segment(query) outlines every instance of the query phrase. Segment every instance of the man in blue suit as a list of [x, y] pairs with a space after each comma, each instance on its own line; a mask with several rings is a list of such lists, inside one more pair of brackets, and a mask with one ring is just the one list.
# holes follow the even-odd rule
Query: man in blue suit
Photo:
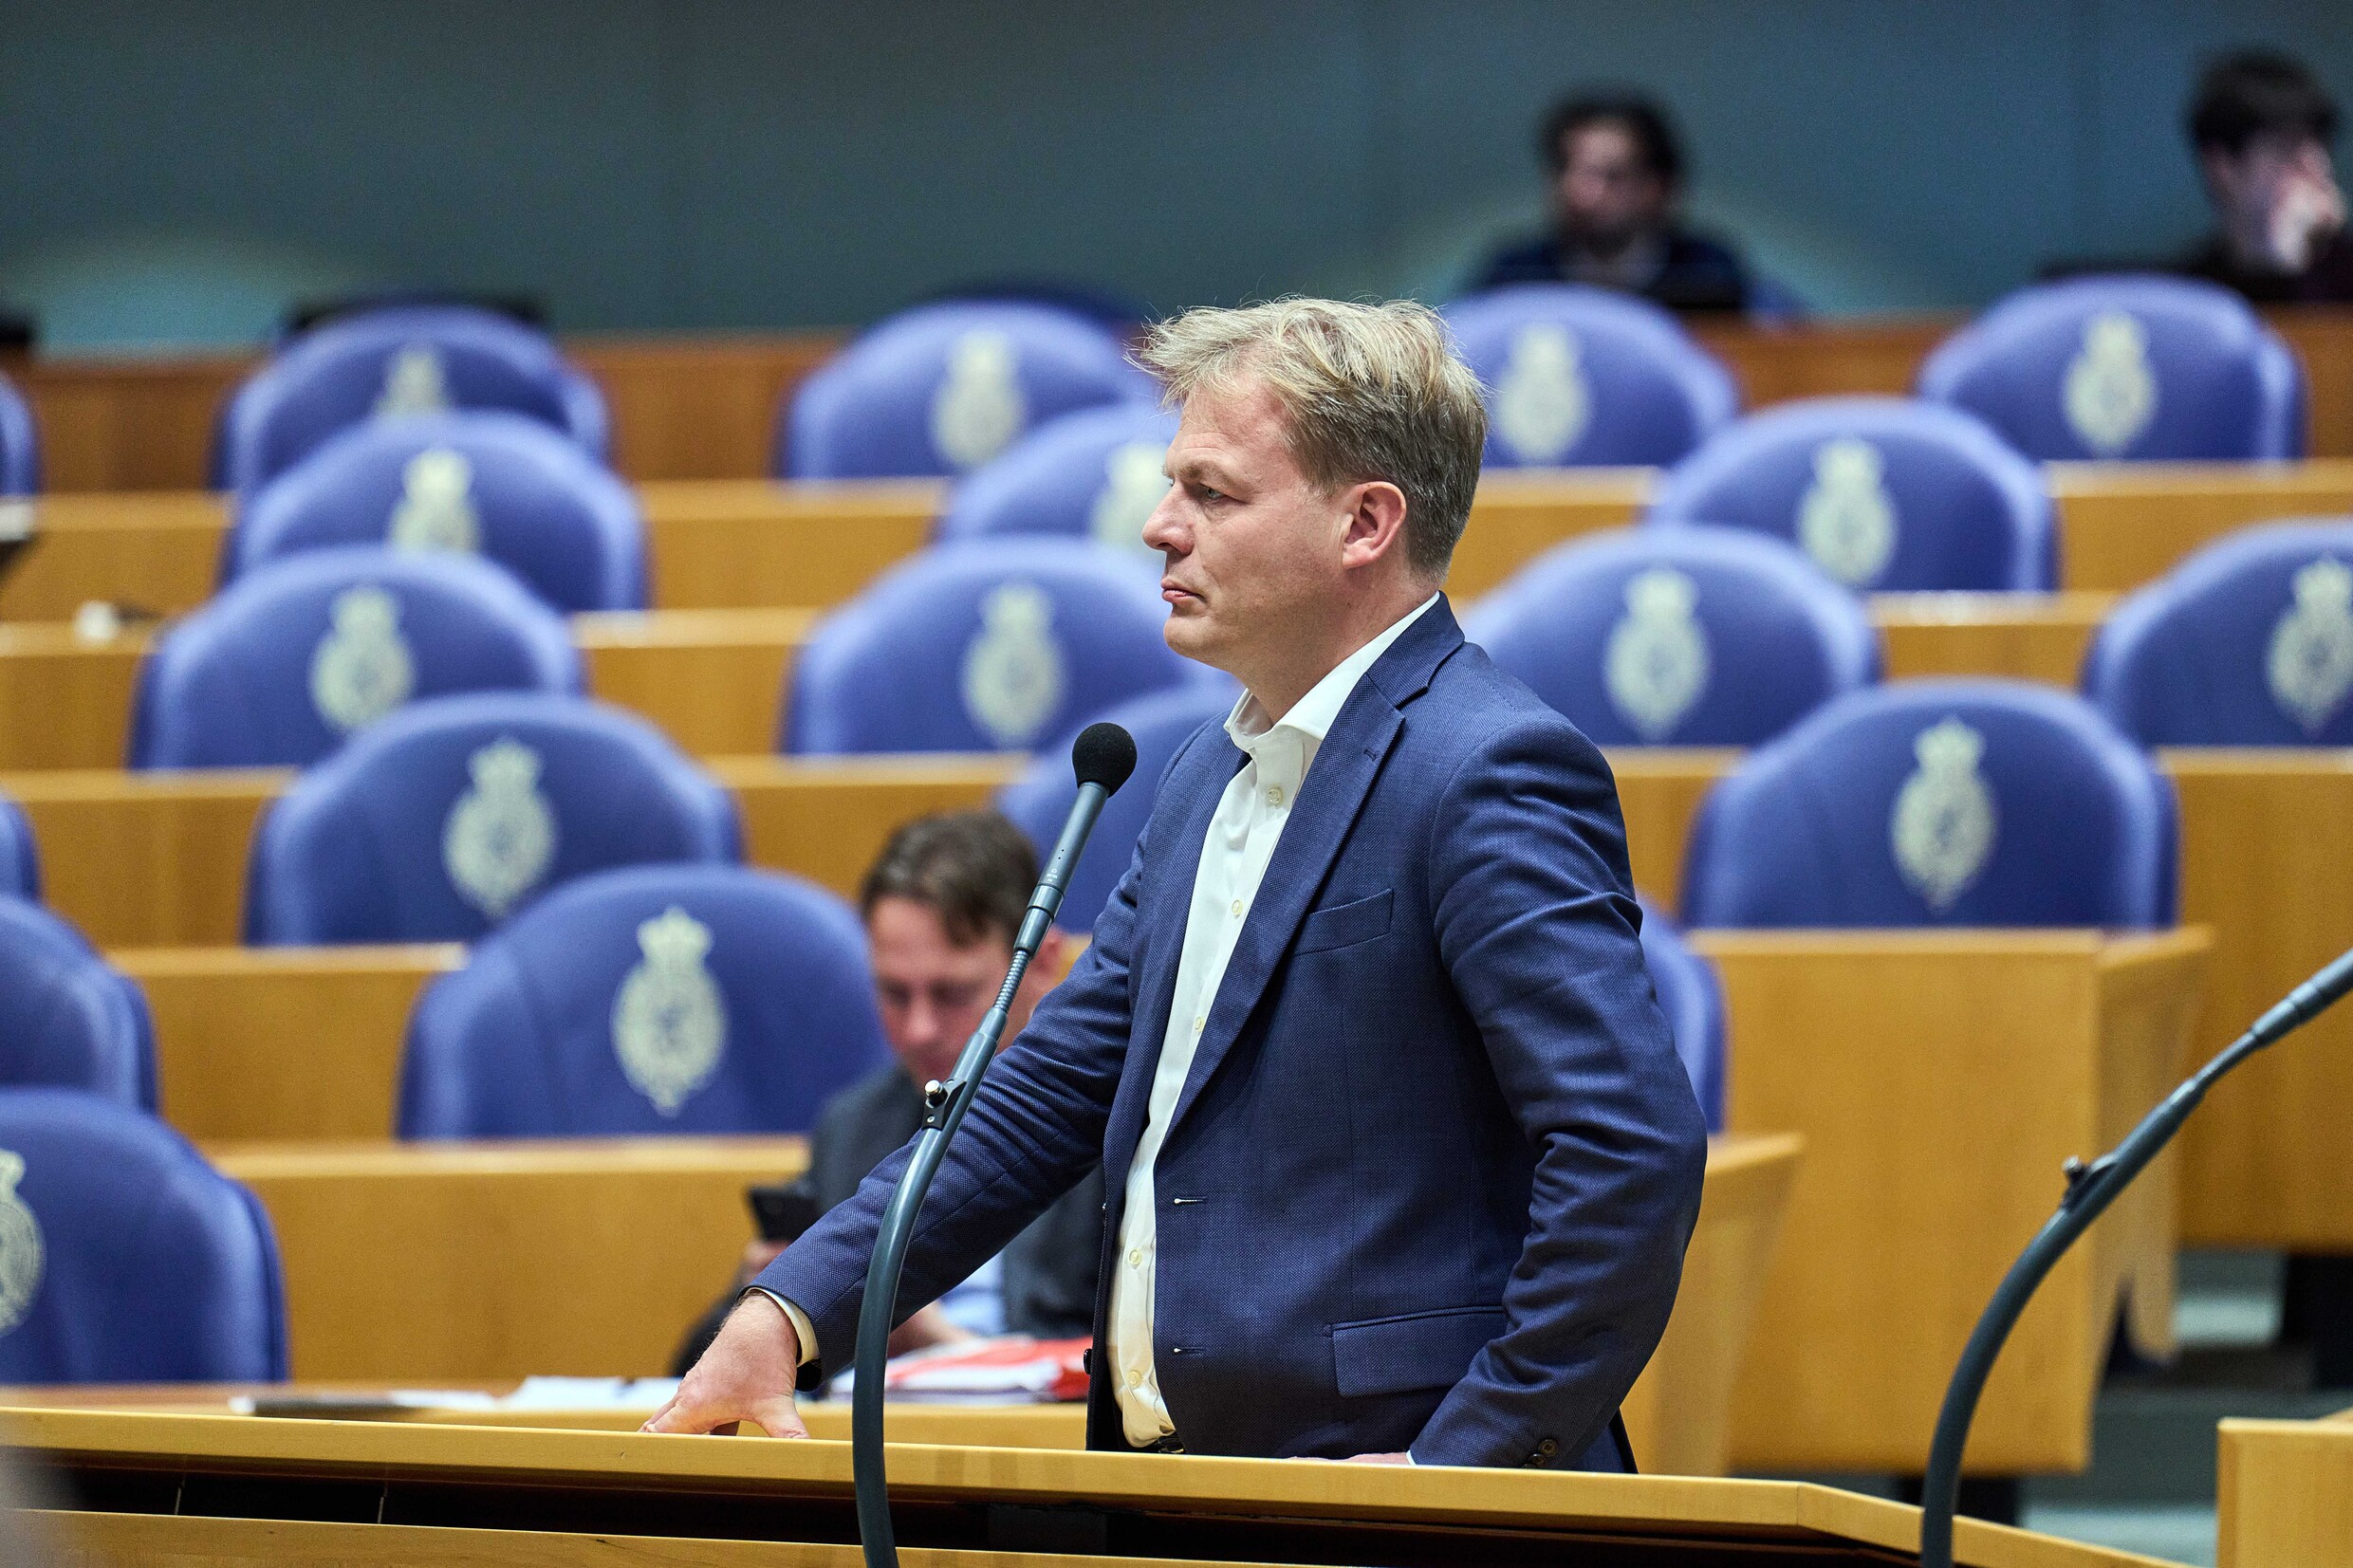
[[[1614, 783], [1594, 747], [1462, 637], [1439, 587], [1469, 514], [1486, 427], [1477, 387], [1433, 314], [1417, 305], [1287, 301], [1242, 310], [1198, 310], [1157, 328], [1143, 357], [1183, 406], [1166, 496], [1143, 534], [1164, 556], [1171, 646], [1238, 676], [1247, 695], [1180, 749], [1091, 947], [987, 1077], [934, 1184], [907, 1260], [902, 1308], [933, 1300], [1000, 1247], [1099, 1160], [1107, 1187], [1087, 1438], [1094, 1448], [1482, 1466], [1629, 1468], [1618, 1408], [1666, 1325], [1702, 1186], [1703, 1122], [1646, 978]], [[799, 1436], [792, 1393], [850, 1360], [869, 1252], [903, 1152], [767, 1269], [649, 1430], [705, 1431], [740, 1419]]]

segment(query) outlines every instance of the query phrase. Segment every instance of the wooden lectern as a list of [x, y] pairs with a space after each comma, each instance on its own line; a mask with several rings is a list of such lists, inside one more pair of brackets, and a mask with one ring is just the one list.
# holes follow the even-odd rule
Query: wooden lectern
[[2218, 1460], [2218, 1568], [2353, 1568], [2353, 1409], [2321, 1421], [2226, 1420], [2220, 1424]]

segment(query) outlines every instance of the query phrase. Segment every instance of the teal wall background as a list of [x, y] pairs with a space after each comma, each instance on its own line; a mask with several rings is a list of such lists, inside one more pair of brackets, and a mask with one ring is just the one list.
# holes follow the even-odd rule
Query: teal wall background
[[2353, 5], [2158, 0], [2004, 0], [1909, 8], [1854, 0], [1576, 4], [1524, 0], [1196, 0], [1138, 8], [1053, 3], [813, 5], [781, 0], [17, 0], [0, 15], [0, 295], [35, 311], [53, 348], [154, 346], [257, 339], [292, 300], [378, 282], [535, 292], [565, 330], [761, 328], [860, 322], [963, 278], [1046, 273], [1096, 280], [1164, 308], [1292, 290], [1443, 294], [1485, 240], [1541, 215], [1529, 124], [1559, 89], [1598, 79], [1642, 83], [1677, 109], [1697, 163], [1692, 206], [1828, 314], [1970, 306], [2001, 293], [2051, 256], [2158, 253], [2186, 243], [2204, 212], [2178, 128], [2181, 101], [2205, 53], [2256, 40], [2301, 52], [2353, 103]]

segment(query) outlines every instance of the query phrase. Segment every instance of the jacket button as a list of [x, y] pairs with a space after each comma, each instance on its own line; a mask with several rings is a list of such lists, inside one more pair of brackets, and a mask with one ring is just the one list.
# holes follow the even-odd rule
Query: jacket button
[[1526, 1462], [1525, 1467], [1541, 1467], [1558, 1452], [1558, 1442], [1550, 1437], [1546, 1437], [1539, 1442], [1533, 1452]]

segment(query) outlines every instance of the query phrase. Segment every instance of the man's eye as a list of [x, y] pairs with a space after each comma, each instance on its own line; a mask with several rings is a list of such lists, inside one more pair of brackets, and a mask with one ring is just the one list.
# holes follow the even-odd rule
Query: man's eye
[[1195, 485], [1194, 489], [1196, 498], [1206, 501], [1226, 499], [1222, 491], [1204, 485]]

